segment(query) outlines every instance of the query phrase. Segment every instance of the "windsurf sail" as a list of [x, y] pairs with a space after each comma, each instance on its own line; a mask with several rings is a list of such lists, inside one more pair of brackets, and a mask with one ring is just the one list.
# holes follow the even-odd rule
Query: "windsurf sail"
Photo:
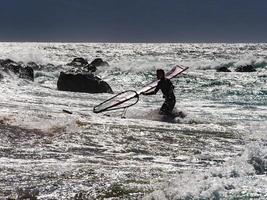
[[[96, 106], [94, 106], [93, 111], [95, 113], [99, 113], [101, 112], [115, 110], [120, 109], [127, 108], [136, 104], [139, 100], [139, 95], [136, 91], [132, 90], [128, 90], [118, 94], [107, 100]], [[123, 104], [124, 103], [126, 104]]]
[[[105, 101], [98, 105], [94, 106], [93, 111], [95, 113], [99, 113], [101, 112], [115, 110], [120, 109], [127, 108], [134, 105], [138, 102], [139, 98], [139, 95], [142, 93], [147, 92], [155, 88], [156, 87], [159, 80], [155, 80], [149, 84], [138, 91], [130, 90], [123, 92], [120, 93]], [[188, 67], [183, 67], [178, 65], [174, 67], [168, 72], [165, 75], [166, 78], [171, 79], [182, 73], [184, 71], [188, 69]]]

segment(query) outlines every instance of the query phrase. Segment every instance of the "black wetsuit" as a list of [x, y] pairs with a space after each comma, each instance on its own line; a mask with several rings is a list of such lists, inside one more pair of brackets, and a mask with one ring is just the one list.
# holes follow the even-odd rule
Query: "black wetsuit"
[[174, 87], [170, 80], [166, 78], [165, 79], [161, 79], [158, 83], [154, 91], [147, 93], [146, 94], [146, 95], [150, 95], [155, 94], [161, 89], [161, 90], [163, 94], [163, 98], [164, 96], [165, 100], [160, 110], [160, 113], [169, 115], [172, 114], [172, 111], [175, 105], [176, 101], [176, 99], [173, 91]]

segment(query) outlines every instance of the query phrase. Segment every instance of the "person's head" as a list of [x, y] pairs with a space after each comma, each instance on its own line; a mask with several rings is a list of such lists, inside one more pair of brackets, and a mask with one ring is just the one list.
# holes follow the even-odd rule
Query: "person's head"
[[165, 78], [165, 74], [164, 70], [160, 69], [157, 69], [156, 73], [157, 75], [157, 79], [164, 79]]

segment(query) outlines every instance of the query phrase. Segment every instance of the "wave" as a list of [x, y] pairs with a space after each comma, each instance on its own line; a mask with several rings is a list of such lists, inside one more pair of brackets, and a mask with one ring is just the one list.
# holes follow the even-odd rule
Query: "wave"
[[[169, 181], [169, 184], [165, 185], [165, 188], [155, 191], [143, 199], [147, 200], [158, 199], [164, 200], [171, 199], [208, 199], [235, 198], [239, 199], [248, 198], [261, 198], [263, 199], [267, 197], [266, 193], [267, 185], [263, 183], [266, 182], [264, 175], [267, 171], [266, 165], [267, 159], [266, 155], [267, 151], [266, 145], [256, 142], [249, 145], [245, 152], [240, 156], [232, 160], [225, 162], [222, 166], [216, 167], [212, 167], [203, 171], [190, 171], [182, 173], [178, 176]], [[247, 187], [249, 182], [249, 189]], [[256, 195], [254, 191], [257, 191]]]

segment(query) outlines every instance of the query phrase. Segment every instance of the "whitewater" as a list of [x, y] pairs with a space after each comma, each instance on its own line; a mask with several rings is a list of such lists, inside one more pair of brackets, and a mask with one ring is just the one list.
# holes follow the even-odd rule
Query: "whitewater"
[[[81, 43], [0, 43], [0, 59], [9, 59], [23, 63], [34, 62], [43, 67], [34, 71], [34, 82], [18, 78], [14, 74], [1, 71], [0, 120], [0, 199], [12, 199], [35, 198], [44, 200], [51, 199], [156, 199], [160, 200], [171, 199], [267, 199], [267, 44], [197, 44], [181, 43], [161, 44]], [[151, 96], [140, 96], [139, 102], [127, 110], [125, 118], [121, 118], [121, 112], [93, 114], [93, 107], [114, 95], [105, 93], [94, 94], [57, 91], [57, 82], [60, 72], [71, 69], [66, 65], [76, 57], [82, 57], [90, 61], [100, 57], [110, 65], [98, 68], [95, 73], [112, 87], [115, 94], [126, 90], [139, 90], [154, 79], [156, 69], [160, 68], [167, 71], [177, 64], [190, 68], [171, 82], [175, 85], [176, 110], [186, 113], [186, 117], [168, 121], [163, 120], [158, 114], [158, 110], [163, 102], [162, 93]], [[235, 72], [236, 67], [246, 65], [254, 65], [257, 72]], [[216, 72], [217, 67], [227, 66], [232, 72]], [[64, 113], [62, 109], [72, 111], [72, 114]]]

